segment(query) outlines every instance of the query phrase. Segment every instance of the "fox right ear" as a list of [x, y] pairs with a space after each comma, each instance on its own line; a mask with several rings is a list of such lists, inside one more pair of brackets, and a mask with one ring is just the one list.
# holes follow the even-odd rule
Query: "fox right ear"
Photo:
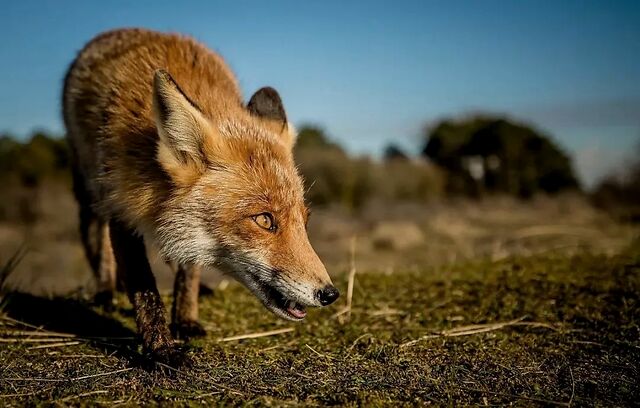
[[211, 135], [213, 131], [212, 127], [194, 103], [189, 100], [168, 72], [161, 70], [157, 70], [154, 75], [153, 86], [153, 108], [157, 130], [159, 137], [157, 158], [159, 162], [172, 178], [185, 181], [202, 172], [207, 164], [207, 145], [212, 139]]
[[266, 120], [272, 124], [276, 133], [279, 133], [282, 138], [283, 142], [291, 148], [295, 145], [296, 133], [292, 125], [288, 122], [281, 98], [278, 92], [274, 89], [270, 87], [263, 87], [254, 93], [247, 105], [247, 110], [253, 115]]

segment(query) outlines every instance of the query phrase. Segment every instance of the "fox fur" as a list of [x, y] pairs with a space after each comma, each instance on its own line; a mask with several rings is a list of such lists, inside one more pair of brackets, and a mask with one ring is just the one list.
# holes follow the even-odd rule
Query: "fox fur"
[[197, 303], [200, 268], [215, 267], [243, 282], [275, 315], [295, 321], [305, 316], [304, 307], [330, 304], [339, 295], [308, 239], [305, 227], [309, 213], [304, 201], [303, 184], [292, 157], [295, 132], [288, 122], [279, 94], [271, 88], [262, 88], [245, 104], [234, 75], [220, 56], [189, 37], [140, 29], [122, 29], [103, 33], [88, 43], [79, 53], [66, 74], [63, 96], [63, 113], [73, 160], [74, 189], [80, 208], [81, 233], [87, 256], [98, 280], [99, 294], [107, 304], [116, 286], [116, 276], [121, 276], [135, 310], [137, 325], [146, 349], [162, 358], [173, 356], [172, 337], [166, 326], [163, 306], [144, 250], [151, 244], [176, 268], [172, 321], [173, 335], [187, 337], [204, 333], [198, 322]]

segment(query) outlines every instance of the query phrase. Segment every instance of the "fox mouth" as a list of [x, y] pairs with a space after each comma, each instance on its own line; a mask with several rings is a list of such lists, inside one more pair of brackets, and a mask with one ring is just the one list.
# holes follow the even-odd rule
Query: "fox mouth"
[[280, 318], [291, 321], [301, 321], [307, 316], [306, 308], [310, 306], [316, 306], [316, 303], [303, 300], [294, 294], [303, 295], [302, 290], [295, 287], [294, 283], [278, 278], [283, 272], [268, 267], [242, 256], [225, 254], [218, 257], [218, 266], [224, 271], [228, 273], [250, 290], [263, 304], [266, 308]]
[[277, 279], [272, 278], [268, 280], [264, 279], [265, 276], [273, 276], [275, 272], [266, 268], [245, 262], [239, 261], [236, 257], [236, 263], [246, 267], [234, 271], [231, 267], [232, 275], [253, 293], [263, 304], [266, 308], [277, 316], [286, 320], [295, 321], [303, 320], [307, 316], [306, 305], [286, 294], [281, 288]]
[[286, 297], [281, 291], [270, 285], [262, 283], [256, 287], [257, 297], [262, 301], [266, 308], [278, 316], [287, 320], [299, 321], [304, 319], [307, 314], [306, 307], [300, 303]]

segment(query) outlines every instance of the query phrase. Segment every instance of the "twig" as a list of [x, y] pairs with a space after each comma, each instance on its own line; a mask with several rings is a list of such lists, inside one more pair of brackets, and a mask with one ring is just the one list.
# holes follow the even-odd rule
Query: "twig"
[[29, 347], [28, 350], [32, 350], [50, 348], [64, 347], [69, 346], [81, 344], [81, 342], [77, 341], [71, 341], [69, 342], [63, 342], [47, 344], [36, 346]]
[[20, 336], [37, 337], [39, 336], [58, 337], [74, 338], [78, 336], [74, 334], [45, 331], [16, 331], [12, 331], [0, 332], [0, 334], [10, 336]]
[[559, 331], [562, 329], [561, 328], [548, 323], [540, 322], [517, 322], [512, 325], [515, 326], [523, 326], [536, 327], [540, 327], [555, 331]]
[[95, 390], [97, 391], [92, 391], [74, 395], [67, 396], [59, 401], [62, 402], [68, 401], [72, 399], [85, 397], [98, 394], [106, 394], [110, 391], [104, 390]]
[[277, 335], [294, 331], [294, 328], [284, 328], [270, 331], [253, 333], [245, 334], [222, 338], [217, 341], [221, 342], [235, 341], [237, 340], [250, 339], [270, 336]]
[[341, 309], [331, 317], [335, 318], [339, 317], [345, 314], [347, 315], [345, 320], [348, 321], [350, 320], [352, 307], [353, 291], [355, 279], [356, 271], [357, 273], [355, 262], [356, 240], [356, 236], [354, 235], [351, 240], [350, 251], [350, 268], [348, 282], [347, 295], [346, 302], [346, 306]]
[[366, 333], [362, 335], [355, 339], [351, 346], [346, 350], [349, 352], [353, 351], [352, 350], [357, 344], [360, 340], [366, 337], [372, 336], [372, 334], [370, 333]]
[[295, 375], [300, 376], [298, 377], [304, 378], [308, 380], [314, 380], [314, 378], [310, 376], [299, 373], [296, 372]]
[[510, 326], [525, 326], [542, 327], [557, 330], [557, 328], [546, 323], [536, 322], [521, 322], [526, 316], [506, 322], [487, 324], [468, 325], [442, 331], [438, 333], [423, 336], [415, 340], [409, 341], [400, 345], [400, 349], [412, 345], [424, 340], [443, 337], [455, 337], [464, 336], [488, 332], [498, 330]]
[[3, 320], [17, 324], [19, 324], [39, 331], [43, 331], [42, 327], [37, 326], [15, 319], [12, 318], [8, 316], [4, 315], [5, 316], [0, 316], [0, 319]]
[[102, 373], [62, 379], [35, 377], [24, 378], [18, 377], [8, 378], [4, 378], [4, 380], [9, 381], [25, 381], [48, 382], [62, 382], [79, 381], [87, 379], [111, 375], [126, 372], [134, 369], [132, 368], [126, 368]]
[[32, 328], [36, 330], [40, 330], [43, 328], [38, 326], [30, 325], [30, 324], [19, 321], [10, 317], [5, 314], [0, 314], [0, 322], [2, 322], [3, 326], [7, 325], [12, 326], [20, 325]]
[[304, 345], [312, 351], [312, 352], [321, 357], [327, 358], [329, 359], [333, 359], [332, 357], [324, 354], [320, 353], [307, 344]]
[[69, 381], [77, 381], [98, 377], [107, 376], [120, 373], [127, 372], [133, 370], [133, 368], [129, 367], [131, 368], [126, 368], [112, 371], [108, 372], [82, 376], [69, 379]]
[[23, 243], [18, 249], [8, 260], [0, 269], [0, 296], [4, 289], [5, 284], [8, 279], [10, 274], [15, 271], [16, 267], [23, 259], [27, 252], [27, 246]]
[[572, 391], [570, 399], [568, 403], [568, 406], [571, 407], [574, 398], [575, 392], [575, 381], [571, 367], [569, 367], [570, 377], [571, 375], [572, 387]]
[[0, 343], [45, 343], [60, 342], [61, 338], [0, 338]]
[[[121, 340], [132, 340], [136, 338], [133, 336], [85, 336], [81, 337], [75, 334], [50, 331], [46, 330], [41, 327], [37, 326], [11, 318], [7, 316], [0, 316], [0, 319], [14, 324], [18, 324], [35, 330], [29, 331], [22, 330], [14, 331], [0, 332], [0, 335], [3, 334], [34, 337], [39, 336], [74, 338], [80, 340], [92, 341]], [[0, 342], [2, 342], [1, 338]]]
[[49, 382], [63, 382], [70, 381], [67, 379], [62, 379], [35, 377], [29, 377], [25, 378], [19, 377], [6, 377], [2, 380], [9, 381], [22, 381]]
[[372, 311], [368, 313], [369, 315], [374, 317], [385, 316], [398, 315], [405, 314], [405, 312], [401, 310], [386, 307], [386, 308], [374, 311]]
[[347, 304], [346, 321], [350, 320], [351, 314], [353, 294], [354, 285], [355, 281], [355, 276], [357, 271], [355, 262], [356, 242], [356, 236], [354, 235], [351, 240], [350, 255], [350, 268], [348, 284], [347, 295]]
[[342, 307], [339, 311], [332, 315], [332, 318], [337, 318], [341, 316], [350, 311], [350, 309], [349, 308], [345, 306], [346, 307]]
[[282, 346], [278, 344], [273, 346], [272, 346], [261, 349], [256, 352], [258, 353], [262, 353], [268, 351], [273, 350]]

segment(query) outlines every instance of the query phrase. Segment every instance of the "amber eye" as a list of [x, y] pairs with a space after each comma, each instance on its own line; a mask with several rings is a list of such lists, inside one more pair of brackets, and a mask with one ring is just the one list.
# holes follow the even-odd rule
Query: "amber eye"
[[276, 227], [272, 215], [268, 213], [263, 213], [252, 217], [256, 224], [265, 229], [271, 231], [275, 231]]

